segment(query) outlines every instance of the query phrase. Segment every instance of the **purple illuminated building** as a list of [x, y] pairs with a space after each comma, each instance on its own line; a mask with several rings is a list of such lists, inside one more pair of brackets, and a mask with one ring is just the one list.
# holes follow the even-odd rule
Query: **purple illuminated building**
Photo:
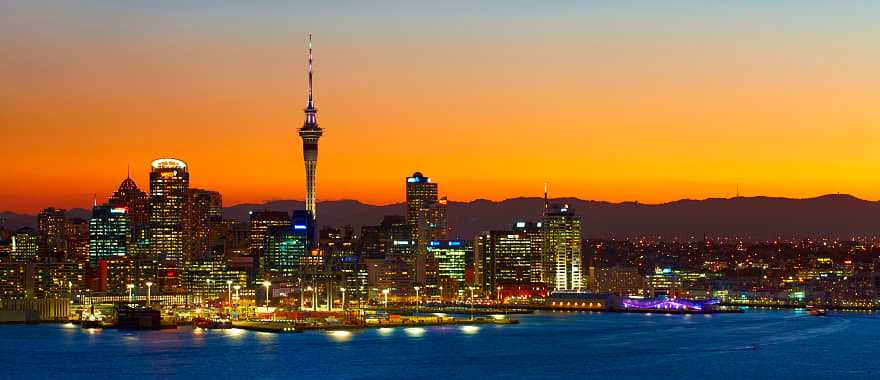
[[622, 305], [624, 309], [653, 310], [688, 311], [703, 311], [711, 309], [713, 305], [720, 303], [717, 299], [703, 300], [666, 299], [633, 299], [627, 298], [622, 300]]

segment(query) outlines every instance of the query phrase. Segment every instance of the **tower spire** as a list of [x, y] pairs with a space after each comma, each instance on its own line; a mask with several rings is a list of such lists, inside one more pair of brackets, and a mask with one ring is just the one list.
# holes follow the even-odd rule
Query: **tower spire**
[[312, 109], [314, 108], [313, 97], [313, 66], [312, 43], [312, 35], [313, 34], [309, 33], [309, 40], [308, 45], [309, 49], [308, 64], [308, 103], [307, 107]]
[[313, 91], [313, 65], [312, 42], [312, 33], [309, 34], [308, 51], [308, 98], [306, 107], [304, 111], [305, 113], [304, 128], [309, 129], [314, 129], [318, 128], [317, 118], [316, 113], [317, 113], [314, 102]]

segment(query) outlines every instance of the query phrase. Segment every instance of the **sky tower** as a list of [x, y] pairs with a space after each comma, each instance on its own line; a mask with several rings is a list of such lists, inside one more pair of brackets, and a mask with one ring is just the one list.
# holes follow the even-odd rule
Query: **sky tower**
[[318, 148], [318, 141], [323, 133], [322, 129], [318, 126], [316, 111], [313, 98], [313, 78], [312, 68], [313, 64], [312, 53], [311, 34], [309, 34], [308, 83], [308, 99], [306, 107], [304, 110], [305, 116], [303, 127], [298, 130], [299, 134], [303, 141], [303, 156], [305, 165], [306, 181], [306, 201], [305, 199], [306, 210], [310, 212], [313, 219], [316, 218], [315, 193], [315, 183]]

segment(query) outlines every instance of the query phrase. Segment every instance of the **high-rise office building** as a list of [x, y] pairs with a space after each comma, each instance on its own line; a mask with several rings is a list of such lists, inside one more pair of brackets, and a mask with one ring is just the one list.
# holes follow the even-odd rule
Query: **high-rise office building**
[[530, 258], [531, 256], [531, 282], [536, 284], [540, 283], [551, 287], [554, 283], [553, 270], [555, 262], [548, 259], [548, 256], [544, 254], [543, 222], [530, 222], [520, 221], [515, 223], [513, 230], [524, 235], [530, 241], [531, 249]]
[[121, 183], [118, 188], [108, 200], [109, 206], [118, 208], [122, 207], [127, 209], [127, 214], [130, 221], [132, 231], [137, 231], [144, 230], [149, 222], [149, 200], [147, 194], [138, 187], [134, 180], [128, 176]]
[[307, 254], [307, 241], [305, 234], [291, 226], [284, 227], [274, 227], [269, 229], [266, 235], [265, 242], [265, 251], [263, 255], [262, 279], [267, 280], [291, 280], [299, 273], [300, 265], [300, 259]]
[[89, 263], [92, 268], [97, 268], [99, 262], [103, 260], [115, 259], [127, 256], [128, 250], [130, 229], [126, 208], [106, 206], [94, 206], [89, 225]]
[[83, 263], [88, 261], [89, 249], [89, 220], [81, 218], [70, 218], [65, 221], [65, 234], [67, 242], [66, 246], [67, 248], [66, 257], [70, 260]]
[[543, 223], [544, 253], [554, 264], [553, 269], [553, 287], [557, 290], [579, 291], [583, 288], [582, 275], [582, 254], [581, 221], [572, 208], [566, 204], [550, 205], [545, 212]]
[[413, 261], [413, 271], [416, 284], [427, 285], [427, 264], [430, 259], [427, 255], [427, 246], [430, 241], [446, 239], [447, 235], [447, 201], [446, 197], [438, 199], [438, 185], [418, 171], [406, 179], [406, 191], [407, 211], [406, 220], [410, 227], [411, 231], [410, 241], [414, 255]]
[[52, 257], [62, 259], [64, 258], [66, 249], [65, 226], [66, 210], [50, 207], [40, 211], [38, 215], [38, 232], [40, 240], [40, 249], [42, 257]]
[[413, 227], [413, 235], [412, 240], [425, 242], [430, 227], [432, 216], [430, 211], [433, 206], [438, 203], [438, 187], [437, 183], [432, 182], [431, 178], [425, 176], [420, 172], [416, 172], [411, 176], [406, 178], [406, 207], [407, 209], [406, 220], [409, 225]]
[[154, 160], [151, 165], [150, 182], [149, 244], [152, 256], [158, 261], [161, 287], [178, 285], [179, 275], [178, 271], [182, 266], [184, 258], [184, 209], [189, 187], [189, 175], [186, 163], [180, 160], [169, 158]]
[[265, 240], [269, 230], [276, 227], [290, 227], [291, 221], [289, 214], [283, 211], [255, 210], [249, 213], [250, 232], [249, 239], [250, 254], [255, 257], [259, 257], [265, 250]]
[[189, 189], [184, 210], [184, 252], [186, 260], [205, 260], [213, 255], [210, 250], [210, 236], [212, 228], [219, 225], [222, 218], [222, 198], [219, 192], [199, 189]]
[[13, 261], [33, 261], [37, 259], [39, 255], [39, 236], [31, 227], [24, 227], [17, 230], [11, 237], [10, 259]]
[[311, 33], [309, 39], [308, 82], [308, 99], [306, 107], [304, 110], [305, 116], [303, 127], [298, 130], [299, 134], [303, 142], [303, 154], [305, 166], [306, 180], [306, 200], [305, 202], [306, 210], [310, 212], [312, 217], [316, 219], [316, 192], [315, 188], [317, 159], [318, 153], [318, 142], [324, 131], [318, 125], [315, 105], [313, 97], [313, 64], [311, 38]]
[[465, 258], [466, 252], [464, 244], [458, 240], [435, 240], [428, 243], [428, 252], [437, 261], [438, 269], [438, 275], [442, 284], [444, 279], [452, 279], [457, 285], [458, 289], [464, 289], [466, 263]]
[[531, 283], [531, 243], [525, 233], [514, 231], [489, 231], [478, 236], [475, 245], [475, 260], [481, 261], [479, 266], [482, 271], [479, 286], [489, 294], [494, 294], [498, 287], [503, 286], [525, 285]]
[[146, 192], [140, 189], [131, 177], [127, 176], [108, 200], [108, 205], [114, 208], [124, 208], [129, 219], [130, 236], [128, 243], [128, 254], [130, 261], [134, 264], [136, 276], [141, 279], [147, 278], [151, 281], [155, 280], [153, 272], [150, 277], [146, 277], [146, 272], [152, 272], [151, 268], [155, 268], [157, 259], [151, 249], [149, 232], [150, 216], [149, 210], [150, 200]]

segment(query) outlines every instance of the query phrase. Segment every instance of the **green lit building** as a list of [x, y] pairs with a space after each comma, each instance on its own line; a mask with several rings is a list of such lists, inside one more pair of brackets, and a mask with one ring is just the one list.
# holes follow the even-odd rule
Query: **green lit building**
[[307, 239], [305, 234], [299, 232], [290, 227], [276, 227], [269, 230], [265, 239], [265, 249], [262, 262], [263, 275], [262, 278], [275, 280], [282, 279], [293, 279], [297, 274], [300, 267], [300, 258], [306, 254], [307, 246]]
[[428, 251], [434, 258], [437, 262], [438, 268], [438, 275], [441, 280], [445, 278], [452, 279], [457, 283], [459, 288], [464, 288], [466, 263], [465, 258], [466, 253], [464, 245], [461, 241], [455, 240], [433, 240], [428, 245]]
[[94, 206], [89, 225], [89, 262], [92, 267], [96, 267], [99, 261], [115, 258], [124, 257], [128, 254], [128, 248], [130, 229], [129, 222], [125, 208], [118, 208], [107, 206]]

